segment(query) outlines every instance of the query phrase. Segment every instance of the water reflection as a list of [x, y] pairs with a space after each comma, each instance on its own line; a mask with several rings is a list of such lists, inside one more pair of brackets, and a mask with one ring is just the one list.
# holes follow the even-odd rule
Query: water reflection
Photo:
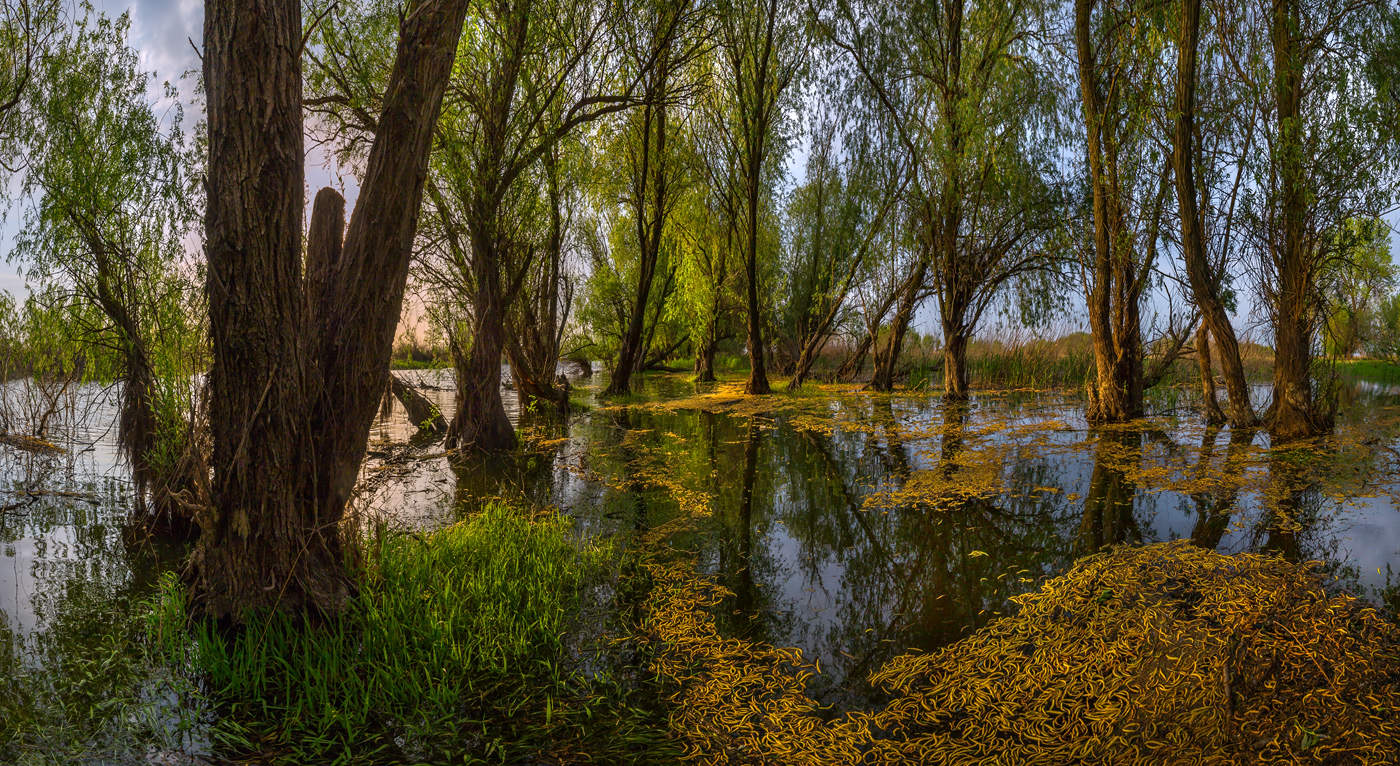
[[[1394, 597], [1387, 566], [1400, 551], [1399, 487], [1377, 479], [1390, 463], [1344, 432], [1334, 444], [1289, 458], [1266, 451], [1257, 434], [1210, 428], [1192, 418], [1157, 417], [1133, 428], [1089, 430], [1075, 399], [1057, 395], [983, 396], [953, 408], [927, 397], [844, 394], [833, 398], [781, 399], [772, 408], [751, 410], [722, 394], [680, 407], [600, 403], [568, 420], [566, 433], [545, 440], [530, 475], [477, 464], [462, 474], [460, 501], [468, 508], [481, 498], [512, 494], [572, 512], [589, 534], [617, 534], [660, 555], [682, 555], [733, 593], [715, 611], [724, 634], [800, 648], [822, 666], [811, 693], [838, 707], [865, 701], [864, 676], [894, 654], [946, 645], [1007, 609], [1007, 600], [1104, 546], [1182, 538], [1225, 552], [1268, 549], [1299, 560], [1322, 559], [1337, 584], [1378, 600]], [[1367, 427], [1400, 421], [1390, 401], [1371, 397], [1353, 405], [1370, 409]], [[694, 393], [680, 378], [652, 379], [660, 400]]]
[[[1347, 410], [1338, 436], [1318, 450], [1270, 452], [1262, 435], [1208, 427], [1190, 416], [1152, 418], [1134, 427], [1091, 430], [1073, 396], [1038, 393], [984, 394], [955, 407], [931, 397], [836, 392], [829, 396], [775, 397], [764, 406], [672, 375], [646, 379], [651, 402], [617, 404], [596, 398], [607, 380], [575, 381], [576, 392], [592, 402], [565, 418], [521, 409], [507, 392], [507, 407], [522, 436], [523, 449], [509, 455], [451, 459], [431, 437], [419, 436], [397, 402], [387, 401], [373, 430], [356, 506], [363, 515], [399, 526], [425, 529], [446, 524], [496, 498], [562, 509], [577, 518], [579, 535], [607, 536], [652, 556], [679, 557], [733, 593], [715, 609], [723, 633], [800, 649], [822, 666], [809, 691], [837, 708], [869, 701], [863, 679], [895, 654], [947, 645], [1008, 609], [1008, 599], [1108, 545], [1182, 538], [1225, 553], [1268, 549], [1297, 560], [1320, 560], [1334, 584], [1394, 607], [1400, 602], [1400, 580], [1393, 572], [1400, 548], [1400, 482], [1395, 481], [1400, 408], [1388, 392], [1360, 392]], [[22, 500], [27, 487], [64, 491], [0, 513], [0, 670], [14, 688], [15, 665], [61, 663], [112, 620], [112, 606], [144, 597], [180, 553], [123, 535], [129, 492], [103, 409], [70, 429], [69, 453], [60, 460], [0, 449], [1, 506]], [[452, 416], [451, 373], [402, 373]], [[663, 404], [699, 394], [696, 403]]]

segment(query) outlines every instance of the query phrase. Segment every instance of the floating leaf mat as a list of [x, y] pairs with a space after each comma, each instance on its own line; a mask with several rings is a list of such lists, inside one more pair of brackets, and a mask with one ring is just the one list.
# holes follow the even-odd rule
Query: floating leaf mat
[[849, 712], [829, 720], [806, 693], [805, 680], [819, 670], [796, 650], [720, 636], [709, 609], [727, 594], [722, 587], [697, 577], [683, 564], [652, 564], [655, 587], [648, 601], [647, 629], [658, 647], [653, 669], [675, 687], [671, 726], [694, 762], [721, 764], [927, 764], [1400, 763], [1400, 632], [1395, 623], [1358, 599], [1326, 593], [1311, 569], [1264, 555], [1221, 555], [1180, 541], [1135, 548], [1124, 547], [1085, 559], [1035, 592], [1015, 598], [1017, 610], [938, 652], [902, 654], [870, 677], [891, 699], [881, 710]]

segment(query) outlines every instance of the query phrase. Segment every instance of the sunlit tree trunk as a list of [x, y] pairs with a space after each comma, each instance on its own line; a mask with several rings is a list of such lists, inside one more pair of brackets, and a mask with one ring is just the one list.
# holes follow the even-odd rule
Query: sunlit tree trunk
[[1211, 355], [1211, 349], [1209, 341], [1209, 331], [1206, 320], [1202, 318], [1196, 337], [1196, 348], [1202, 393], [1203, 407], [1207, 424], [1218, 425], [1223, 423], [1227, 420], [1219, 405], [1216, 393], [1216, 386], [1212, 368]]

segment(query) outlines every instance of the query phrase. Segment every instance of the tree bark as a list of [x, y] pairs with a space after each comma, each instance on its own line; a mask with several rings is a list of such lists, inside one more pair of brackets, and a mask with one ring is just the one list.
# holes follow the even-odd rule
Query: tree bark
[[875, 369], [869, 387], [876, 391], [889, 391], [893, 389], [896, 366], [901, 353], [903, 340], [918, 303], [918, 297], [926, 278], [929, 265], [927, 258], [920, 258], [918, 264], [905, 283], [900, 293], [898, 308], [890, 328], [885, 347], [877, 350]]
[[[1139, 304], [1147, 269], [1154, 257], [1151, 253], [1135, 259], [1125, 217], [1120, 180], [1117, 137], [1105, 131], [1106, 109], [1117, 106], [1115, 94], [1106, 99], [1100, 92], [1098, 65], [1091, 35], [1093, 0], [1075, 0], [1074, 29], [1083, 116], [1086, 128], [1086, 153], [1092, 191], [1093, 245], [1090, 289], [1087, 298], [1096, 374], [1089, 387], [1086, 417], [1092, 423], [1116, 423], [1134, 419], [1143, 415], [1143, 355]], [[1153, 205], [1152, 235], [1146, 238], [1151, 248], [1155, 244], [1162, 197], [1160, 191]]]
[[207, 0], [205, 14], [204, 73], [208, 107], [209, 160], [206, 229], [210, 331], [215, 360], [210, 373], [213, 450], [212, 507], [203, 520], [191, 571], [198, 605], [212, 617], [239, 623], [255, 612], [271, 610], [326, 614], [340, 610], [354, 590], [343, 562], [340, 523], [364, 454], [369, 427], [387, 382], [390, 347], [400, 311], [432, 132], [465, 18], [466, 0], [428, 0], [412, 7], [401, 23], [399, 45], [354, 215], [338, 255], [334, 199], [317, 206], [330, 220], [318, 219], [310, 251], [312, 280], [302, 278], [303, 149], [300, 3], [290, 0]]
[[950, 327], [945, 324], [944, 330], [945, 342], [943, 355], [944, 359], [944, 398], [951, 401], [963, 401], [969, 398], [969, 384], [966, 360], [968, 340], [966, 329], [961, 327]]
[[1202, 318], [1196, 337], [1196, 348], [1202, 391], [1203, 407], [1207, 423], [1211, 425], [1219, 425], [1227, 421], [1219, 405], [1216, 393], [1216, 386], [1212, 369], [1208, 322]]
[[1299, 33], [1299, 12], [1295, 0], [1279, 0], [1273, 3], [1271, 26], [1278, 142], [1278, 177], [1281, 188], [1280, 211], [1282, 241], [1273, 246], [1280, 249], [1276, 257], [1275, 330], [1274, 395], [1269, 426], [1274, 442], [1285, 442], [1318, 435], [1329, 427], [1315, 403], [1311, 375], [1313, 328], [1310, 300], [1313, 292], [1313, 271], [1309, 262], [1305, 232], [1308, 198], [1303, 163], [1301, 104], [1303, 83]]
[[[1201, 0], [1183, 0], [1176, 89], [1176, 116], [1173, 139], [1173, 166], [1182, 234], [1182, 252], [1191, 289], [1203, 317], [1202, 327], [1198, 335], [1199, 343], [1207, 345], [1206, 335], [1214, 335], [1230, 406], [1230, 424], [1240, 428], [1253, 427], [1256, 423], [1234, 329], [1219, 294], [1220, 275], [1211, 275], [1204, 240], [1204, 224], [1199, 206], [1193, 164], [1196, 160], [1195, 124], [1198, 49]], [[1206, 402], [1208, 420], [1220, 415], [1212, 382], [1210, 398]], [[1209, 359], [1204, 357], [1204, 370], [1209, 370]]]
[[504, 345], [503, 316], [505, 309], [497, 267], [501, 259], [488, 251], [493, 245], [488, 236], [474, 232], [472, 268], [476, 278], [476, 301], [473, 307], [473, 330], [471, 347], [463, 353], [454, 342], [454, 364], [457, 376], [456, 397], [457, 412], [448, 431], [447, 442], [454, 449], [498, 451], [513, 449], [518, 443], [513, 427], [505, 411], [500, 391], [501, 364]]

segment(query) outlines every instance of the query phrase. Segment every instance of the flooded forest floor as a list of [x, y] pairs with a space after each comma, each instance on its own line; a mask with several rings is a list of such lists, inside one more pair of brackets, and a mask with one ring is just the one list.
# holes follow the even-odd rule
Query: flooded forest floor
[[[1316, 443], [1273, 449], [1264, 433], [1206, 427], [1185, 388], [1157, 389], [1147, 418], [1118, 427], [1089, 428], [1079, 396], [1051, 389], [980, 392], [961, 406], [922, 392], [871, 393], [852, 386], [810, 384], [800, 393], [747, 397], [734, 379], [704, 386], [669, 373], [645, 377], [640, 394], [607, 400], [601, 379], [575, 381], [572, 413], [564, 418], [510, 405], [523, 445], [509, 456], [452, 456], [389, 401], [374, 430], [356, 504], [363, 592], [352, 612], [329, 626], [275, 620], [235, 638], [187, 621], [176, 572], [183, 549], [135, 534], [124, 523], [132, 498], [111, 442], [111, 409], [95, 386], [51, 454], [0, 446], [9, 504], [0, 514], [0, 763], [340, 762], [345, 763], [931, 763], [1394, 762], [1400, 758], [1400, 465], [1400, 388], [1363, 379], [1348, 386], [1336, 433]], [[396, 372], [451, 416], [450, 373]]]

